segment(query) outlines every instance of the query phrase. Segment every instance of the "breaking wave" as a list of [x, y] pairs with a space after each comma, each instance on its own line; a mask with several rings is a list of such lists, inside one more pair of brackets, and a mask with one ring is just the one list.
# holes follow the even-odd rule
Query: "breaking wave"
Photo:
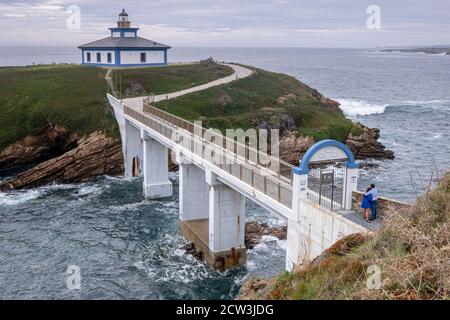
[[340, 107], [344, 114], [351, 117], [354, 116], [367, 116], [372, 115], [381, 114], [385, 113], [387, 109], [400, 108], [409, 108], [414, 107], [423, 108], [422, 110], [428, 109], [439, 110], [450, 110], [450, 100], [440, 100], [418, 101], [411, 101], [409, 100], [391, 104], [385, 104], [383, 105], [374, 103], [370, 103], [366, 101], [362, 100], [354, 99], [335, 99], [340, 103]]
[[0, 192], [0, 205], [11, 206], [13, 206], [21, 204], [31, 200], [37, 199], [41, 194], [39, 191], [33, 190], [31, 191], [17, 191], [5, 193]]
[[384, 105], [372, 104], [362, 100], [350, 99], [338, 99], [337, 101], [341, 104], [340, 107], [346, 116], [365, 116], [384, 113], [388, 105]]

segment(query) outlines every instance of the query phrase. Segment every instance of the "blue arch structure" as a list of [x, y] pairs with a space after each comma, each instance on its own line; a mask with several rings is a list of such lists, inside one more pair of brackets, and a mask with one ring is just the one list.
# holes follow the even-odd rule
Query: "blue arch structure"
[[342, 150], [347, 156], [347, 168], [352, 169], [356, 169], [360, 167], [355, 161], [354, 155], [348, 147], [344, 144], [338, 141], [334, 140], [322, 140], [311, 147], [306, 153], [301, 161], [300, 166], [293, 169], [294, 174], [304, 175], [309, 173], [309, 165], [310, 161], [315, 154], [320, 150], [326, 147], [336, 147]]

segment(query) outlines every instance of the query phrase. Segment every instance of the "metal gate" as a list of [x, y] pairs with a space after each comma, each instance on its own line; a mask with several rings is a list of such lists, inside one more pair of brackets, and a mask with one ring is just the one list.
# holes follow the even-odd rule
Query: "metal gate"
[[313, 202], [329, 210], [334, 211], [343, 210], [344, 194], [344, 185], [346, 170], [345, 162], [336, 161], [338, 162], [318, 163], [309, 163], [308, 186], [308, 199]]

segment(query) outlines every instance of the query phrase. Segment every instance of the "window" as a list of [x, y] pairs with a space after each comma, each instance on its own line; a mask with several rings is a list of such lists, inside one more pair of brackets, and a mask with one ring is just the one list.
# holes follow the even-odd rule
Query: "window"
[[101, 53], [97, 53], [96, 57], [97, 55], [97, 62], [100, 63], [101, 61]]
[[89, 51], [87, 54], [87, 62], [91, 62], [91, 54]]
[[141, 63], [146, 63], [146, 53], [144, 52], [140, 54], [140, 59]]
[[107, 61], [108, 63], [112, 63], [112, 54], [111, 53], [107, 53]]

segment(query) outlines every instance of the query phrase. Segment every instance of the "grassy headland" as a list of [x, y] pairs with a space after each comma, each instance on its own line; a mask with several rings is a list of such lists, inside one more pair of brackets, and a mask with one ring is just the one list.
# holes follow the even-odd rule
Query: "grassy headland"
[[280, 116], [286, 115], [292, 119], [299, 134], [312, 136], [317, 140], [328, 138], [344, 141], [352, 130], [358, 130], [351, 121], [347, 119], [339, 108], [322, 104], [313, 94], [312, 89], [290, 76], [252, 68], [256, 72], [251, 76], [231, 83], [190, 94], [171, 100], [159, 102], [156, 106], [171, 113], [192, 121], [202, 119], [206, 126], [223, 130], [227, 128], [241, 128], [246, 129], [254, 127], [256, 123], [263, 121], [267, 123], [276, 123], [280, 121]]
[[[49, 65], [47, 66], [11, 67], [0, 68], [0, 151], [10, 144], [26, 136], [34, 133], [48, 122], [62, 126], [71, 131], [80, 135], [89, 134], [93, 132], [103, 130], [114, 136], [118, 134], [117, 125], [106, 97], [107, 89], [107, 84], [105, 79], [106, 69], [73, 65]], [[161, 68], [120, 69], [112, 73], [122, 75], [122, 87], [124, 91], [131, 86], [131, 82], [142, 82], [146, 91], [157, 93], [176, 91], [218, 79], [226, 76], [233, 72], [227, 66], [215, 65], [180, 65]]]
[[[318, 260], [301, 271], [283, 274], [271, 280], [269, 286], [261, 293], [253, 298], [272, 299], [409, 299], [450, 299], [450, 270], [449, 266], [450, 252], [450, 172], [440, 182], [437, 187], [418, 199], [415, 206], [400, 212], [392, 212], [384, 222], [382, 229], [372, 236], [365, 238], [361, 235], [353, 235], [337, 243], [323, 254]], [[369, 266], [379, 266], [381, 273], [381, 286], [380, 290], [368, 289], [367, 280], [374, 271], [368, 271]]]
[[[118, 132], [116, 123], [106, 98], [107, 88], [105, 77], [106, 69], [73, 65], [53, 65], [51, 66], [10, 67], [0, 68], [0, 151], [10, 144], [37, 131], [48, 122], [59, 125], [76, 134], [83, 135], [102, 130], [116, 136]], [[346, 118], [338, 107], [328, 105], [320, 100], [320, 94], [294, 78], [287, 75], [254, 69], [255, 73], [250, 77], [203, 91], [183, 96], [176, 99], [158, 103], [157, 106], [189, 120], [204, 119], [207, 126], [221, 129], [230, 128], [252, 128], [263, 122], [275, 124], [283, 122], [287, 117], [290, 124], [289, 130], [297, 130], [299, 134], [313, 136], [316, 140], [330, 138], [344, 141], [349, 133], [359, 130]], [[113, 79], [120, 76], [122, 80], [122, 92], [140, 94], [173, 92], [212, 81], [229, 75], [233, 72], [229, 67], [212, 63], [190, 65], [179, 65], [157, 68], [143, 68], [117, 69], [112, 72]]]
[[80, 134], [85, 134], [100, 130], [106, 130], [114, 131], [116, 126], [113, 116], [109, 110], [105, 96], [108, 89], [104, 78], [105, 70], [98, 68], [89, 68], [72, 65], [57, 65], [55, 66], [15, 67], [0, 68], [0, 151], [9, 144], [27, 135], [32, 134], [47, 122], [62, 125], [68, 129]]
[[234, 71], [227, 66], [209, 63], [201, 64], [187, 64], [173, 65], [169, 67], [143, 68], [117, 69], [113, 71], [112, 75], [117, 87], [120, 77], [122, 82], [122, 93], [123, 97], [139, 96], [151, 94], [157, 95], [182, 90], [207, 83], [231, 75]]

